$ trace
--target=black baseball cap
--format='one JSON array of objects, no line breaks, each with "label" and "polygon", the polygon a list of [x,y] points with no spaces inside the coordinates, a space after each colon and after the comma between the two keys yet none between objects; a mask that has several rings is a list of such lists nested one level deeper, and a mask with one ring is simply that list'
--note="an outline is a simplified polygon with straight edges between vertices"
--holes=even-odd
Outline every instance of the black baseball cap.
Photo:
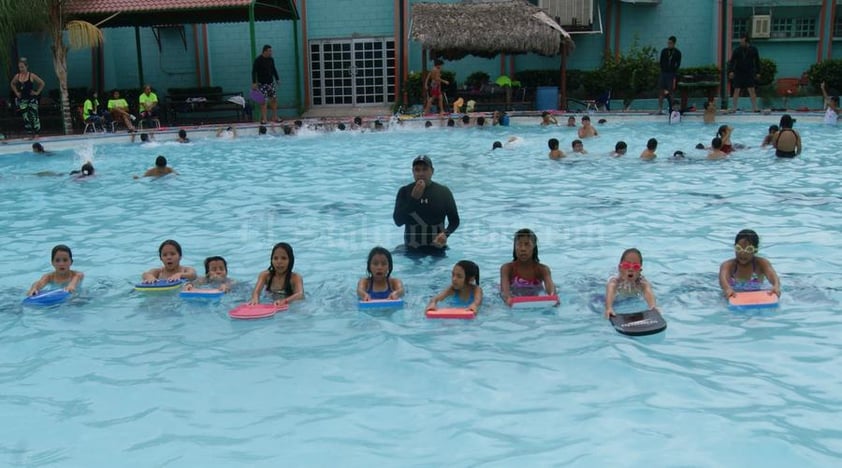
[{"label": "black baseball cap", "polygon": [[413,161],[412,165],[413,167],[418,164],[424,164],[428,166],[432,169],[433,168],[433,164],[431,160],[428,156],[424,155],[418,155]]}]

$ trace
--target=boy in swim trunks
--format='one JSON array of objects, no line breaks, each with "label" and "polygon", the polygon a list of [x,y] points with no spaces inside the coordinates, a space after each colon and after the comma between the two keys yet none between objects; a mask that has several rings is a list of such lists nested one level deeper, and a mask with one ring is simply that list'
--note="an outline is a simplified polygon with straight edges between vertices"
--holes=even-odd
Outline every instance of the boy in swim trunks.
[{"label": "boy in swim trunks", "polygon": [[764,279],[772,286],[768,293],[780,296],[781,292],[779,279],[769,260],[756,256],[759,249],[759,236],[754,230],[746,229],[739,232],[735,239],[735,258],[724,261],[720,266],[719,279],[720,285],[724,295],[727,298],[734,296],[737,291],[751,291],[763,289]]},{"label": "boy in swim trunks", "polygon": [[449,85],[449,82],[441,78],[441,68],[443,64],[443,60],[437,59],[434,62],[434,67],[427,76],[424,85],[424,92],[427,93],[427,99],[423,110],[423,114],[428,114],[432,103],[433,98],[437,99],[438,109],[440,114],[444,116],[445,112],[443,105],[442,84]]}]

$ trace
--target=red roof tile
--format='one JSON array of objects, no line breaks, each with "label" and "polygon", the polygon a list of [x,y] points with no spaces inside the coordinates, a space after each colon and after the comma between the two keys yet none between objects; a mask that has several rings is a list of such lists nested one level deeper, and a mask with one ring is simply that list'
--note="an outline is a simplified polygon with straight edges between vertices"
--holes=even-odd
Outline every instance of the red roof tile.
[{"label": "red roof tile", "polygon": [[248,6],[253,0],[126,0],[72,0],[67,2],[65,9],[66,13],[72,14],[83,13],[105,13],[151,11],[159,11],[229,7],[239,7]]},{"label": "red roof tile", "polygon": [[295,0],[118,0],[67,0],[63,11],[73,19],[81,19],[96,24],[102,22],[101,27],[139,26],[147,26],[171,24],[191,24],[248,21],[248,7],[254,3],[255,19],[259,21],[288,20],[299,18]]}]

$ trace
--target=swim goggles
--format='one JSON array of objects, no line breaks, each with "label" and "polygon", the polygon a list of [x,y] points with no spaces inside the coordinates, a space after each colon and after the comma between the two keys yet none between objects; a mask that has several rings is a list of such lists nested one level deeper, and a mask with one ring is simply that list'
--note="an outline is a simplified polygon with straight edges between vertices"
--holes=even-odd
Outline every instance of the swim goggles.
[{"label": "swim goggles", "polygon": [[629,262],[623,262],[619,263],[619,268],[625,270],[629,270],[640,271],[642,267],[643,266],[639,263]]},{"label": "swim goggles", "polygon": [[758,252],[760,247],[756,247],[752,245],[746,246],[748,247],[743,247],[738,244],[735,244],[734,248],[736,253],[738,254],[743,253],[750,254],[754,254]]}]

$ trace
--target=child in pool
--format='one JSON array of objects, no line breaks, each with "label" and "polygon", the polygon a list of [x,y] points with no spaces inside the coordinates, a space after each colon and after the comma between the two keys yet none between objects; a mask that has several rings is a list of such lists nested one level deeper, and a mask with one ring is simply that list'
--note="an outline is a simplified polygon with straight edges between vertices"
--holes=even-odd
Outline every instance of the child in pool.
[{"label": "child in pool", "polygon": [[159,280],[177,281],[183,279],[190,281],[197,279],[197,274],[194,268],[190,267],[181,266],[180,263],[182,256],[182,249],[179,243],[174,240],[168,239],[161,243],[159,247],[159,257],[163,264],[163,267],[150,269],[142,274],[142,283],[152,283]]},{"label": "child in pool", "polygon": [[387,249],[378,246],[373,248],[368,255],[367,264],[367,268],[368,276],[359,280],[357,288],[357,294],[362,301],[377,300],[396,300],[403,296],[404,292],[402,283],[399,279],[390,277],[393,270],[393,263],[391,254]]},{"label": "child in pool", "polygon": [[587,154],[587,152],[584,148],[583,142],[581,140],[577,139],[573,140],[571,144],[573,153],[583,154]]},{"label": "child in pool", "polygon": [[719,280],[723,293],[726,298],[734,296],[736,291],[748,291],[761,289],[765,279],[770,283],[771,289],[769,293],[780,296],[781,292],[779,279],[770,261],[755,254],[759,251],[759,236],[754,230],[746,229],[741,231],[736,235],[734,248],[736,257],[725,261],[720,265]]},{"label": "child in pool", "polygon": [[642,295],[649,309],[656,309],[656,300],[650,284],[642,275],[642,265],[643,261],[641,252],[635,248],[630,248],[623,252],[618,268],[618,275],[610,278],[606,286],[605,301],[605,317],[608,318],[614,314],[613,307],[615,299],[619,297],[638,297]]},{"label": "child in pool", "polygon": [[722,151],[722,140],[718,137],[712,138],[711,148],[707,156],[707,160],[717,160],[726,159],[729,155]]},{"label": "child in pool", "polygon": [[258,275],[257,281],[248,304],[253,305],[259,303],[259,297],[262,290],[271,295],[275,306],[282,306],[296,300],[304,299],[303,281],[301,275],[293,272],[295,258],[292,247],[284,242],[274,245],[270,257],[270,266]]},{"label": "child in pool", "polygon": [[654,138],[650,138],[647,142],[646,149],[641,153],[640,158],[642,160],[649,161],[653,160],[657,157],[656,150],[658,145],[658,141]]},{"label": "child in pool", "polygon": [[727,125],[721,125],[718,129],[717,133],[717,137],[721,139],[722,144],[721,147],[721,151],[726,154],[730,154],[734,149],[731,141],[731,137],[733,130],[733,128]]},{"label": "child in pool", "polygon": [[775,137],[779,130],[778,125],[771,125],[768,130],[768,132],[763,141],[760,147],[765,147],[773,144]]},{"label": "child in pool", "polygon": [[483,294],[482,289],[479,285],[479,268],[474,262],[466,260],[461,260],[452,268],[452,282],[446,289],[431,299],[427,306],[427,310],[436,310],[439,302],[451,297],[447,304],[449,307],[461,307],[476,312],[481,304]]},{"label": "child in pool", "polygon": [[184,290],[189,291],[201,286],[208,286],[226,293],[230,291],[233,281],[227,277],[228,272],[226,260],[220,256],[213,256],[205,259],[204,264],[205,272],[205,276],[197,278],[197,279],[184,285]]},{"label": "child in pool", "polygon": [[548,295],[556,294],[556,289],[551,274],[550,268],[539,261],[538,254],[537,237],[534,232],[529,229],[521,229],[515,233],[512,252],[513,260],[501,266],[500,271],[500,292],[504,302],[508,302],[514,296],[522,296],[541,295],[543,290]]},{"label": "child in pool", "polygon": [[564,152],[559,149],[559,142],[557,138],[552,138],[548,140],[548,146],[550,150],[548,155],[550,159],[557,160],[565,157]]},{"label": "child in pool", "polygon": [[74,292],[84,278],[84,273],[69,269],[73,264],[72,253],[69,247],[65,245],[57,245],[52,249],[51,256],[51,262],[55,271],[44,275],[30,287],[27,293],[28,296],[33,296],[38,294],[40,290],[49,284],[64,285],[64,290],[70,293]]}]

